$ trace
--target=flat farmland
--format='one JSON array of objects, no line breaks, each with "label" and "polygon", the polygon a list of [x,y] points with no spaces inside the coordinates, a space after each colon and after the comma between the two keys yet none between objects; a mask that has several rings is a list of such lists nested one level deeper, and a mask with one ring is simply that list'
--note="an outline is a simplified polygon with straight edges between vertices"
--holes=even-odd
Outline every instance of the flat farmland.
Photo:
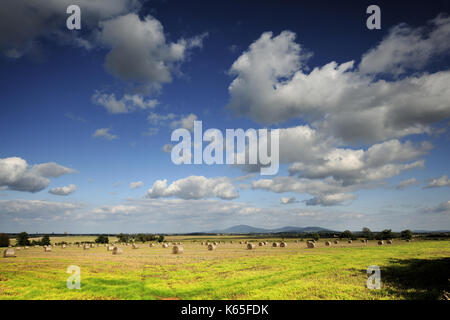
[{"label": "flat farmland", "polygon": [[[392,245],[377,246],[377,241],[371,241],[366,245],[356,240],[351,245],[345,241],[326,247],[324,238],[319,241],[314,249],[306,249],[306,242],[289,240],[284,248],[270,246],[277,239],[270,239],[267,246],[260,247],[256,239],[247,239],[257,246],[252,250],[247,250],[242,237],[177,236],[167,237],[166,241],[183,241],[183,254],[172,254],[172,247],[164,248],[159,243],[154,247],[139,242],[138,249],[122,245],[123,253],[115,256],[103,246],[85,250],[76,246],[64,248],[54,246],[51,252],[44,252],[43,247],[16,250],[16,258],[0,258],[0,299],[203,299],[279,299],[283,300],[314,299],[442,299],[449,292],[450,264],[450,241],[419,241],[407,242],[395,239]],[[381,290],[370,290],[366,287],[367,267],[375,264],[381,268]],[[71,264],[81,268],[81,290],[69,290],[65,284],[69,275],[66,271]],[[212,251],[208,251],[206,246],[199,242],[208,241],[227,241]],[[71,237],[69,242],[88,241],[85,237]],[[53,238],[52,242],[64,241]]]}]

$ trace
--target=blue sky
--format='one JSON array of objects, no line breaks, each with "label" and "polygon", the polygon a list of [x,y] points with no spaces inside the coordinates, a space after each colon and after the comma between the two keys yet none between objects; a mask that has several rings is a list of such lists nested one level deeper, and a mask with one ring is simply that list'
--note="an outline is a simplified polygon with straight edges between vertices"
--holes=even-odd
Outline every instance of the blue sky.
[{"label": "blue sky", "polygon": [[[6,1],[0,13],[0,109],[0,232],[191,232],[225,228],[239,223],[269,228],[293,225],[358,230],[365,226],[374,229],[450,229],[449,175],[450,61],[450,2],[380,2],[382,30],[368,30],[366,9],[370,2],[283,1],[276,3],[266,1],[206,2],[116,0],[112,1],[48,1],[40,3]],[[276,176],[262,176],[251,168],[222,165],[173,165],[167,148],[173,130],[180,127],[190,129],[194,119],[203,121],[203,129],[265,128],[280,129],[280,170]],[[65,9],[71,3],[81,7],[81,31],[67,30]]]}]

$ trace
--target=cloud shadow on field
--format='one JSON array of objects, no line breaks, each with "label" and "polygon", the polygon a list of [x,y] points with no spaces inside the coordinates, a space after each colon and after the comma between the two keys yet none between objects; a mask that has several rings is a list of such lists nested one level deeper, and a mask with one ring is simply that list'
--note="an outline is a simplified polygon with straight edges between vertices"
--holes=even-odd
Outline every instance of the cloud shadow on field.
[{"label": "cloud shadow on field", "polygon": [[402,296],[406,299],[411,300],[439,300],[444,299],[444,293],[450,292],[450,257],[433,259],[392,259],[390,266],[381,267],[381,273],[382,287],[388,288],[394,295]]}]

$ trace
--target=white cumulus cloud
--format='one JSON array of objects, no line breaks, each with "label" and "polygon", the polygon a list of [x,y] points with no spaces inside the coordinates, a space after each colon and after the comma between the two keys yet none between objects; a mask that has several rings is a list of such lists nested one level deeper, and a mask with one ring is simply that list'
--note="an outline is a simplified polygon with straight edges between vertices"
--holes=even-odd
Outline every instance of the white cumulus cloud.
[{"label": "white cumulus cloud", "polygon": [[110,133],[109,134],[110,128],[100,128],[96,130],[92,136],[95,138],[102,138],[108,140],[113,140],[118,138],[118,136]]},{"label": "white cumulus cloud", "polygon": [[131,182],[129,185],[130,188],[132,189],[136,189],[142,187],[144,183],[142,181],[138,181],[136,182]]},{"label": "white cumulus cloud", "polygon": [[69,195],[76,191],[76,186],[73,184],[68,185],[70,186],[59,187],[49,190],[49,193],[56,195],[65,196]]},{"label": "white cumulus cloud", "polygon": [[50,182],[49,178],[56,178],[62,175],[76,173],[76,170],[62,166],[52,162],[48,163],[38,164],[33,166],[29,166],[26,160],[18,157],[11,157],[9,158],[0,158],[0,187],[5,187],[10,190],[37,192],[46,188]]},{"label": "white cumulus cloud", "polygon": [[167,185],[167,180],[158,180],[153,184],[152,188],[148,190],[146,197],[150,198],[169,197],[175,197],[183,199],[203,199],[216,197],[222,199],[229,200],[237,198],[239,194],[229,178],[225,177],[215,178],[207,178],[203,176],[189,176],[189,177],[174,181],[169,185]]}]

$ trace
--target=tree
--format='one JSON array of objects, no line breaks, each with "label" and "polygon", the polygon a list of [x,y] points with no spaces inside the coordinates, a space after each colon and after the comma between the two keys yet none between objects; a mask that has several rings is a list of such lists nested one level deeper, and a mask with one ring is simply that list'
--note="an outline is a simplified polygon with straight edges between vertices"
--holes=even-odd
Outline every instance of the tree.
[{"label": "tree", "polygon": [[121,233],[118,235],[117,236],[119,241],[122,242],[128,242],[129,240],[129,235]]},{"label": "tree", "polygon": [[364,238],[369,239],[369,240],[373,238],[373,234],[369,228],[365,227],[362,230],[362,234]]},{"label": "tree", "polygon": [[345,238],[352,239],[353,237],[353,235],[351,231],[347,230],[346,230],[341,234],[341,238]]},{"label": "tree", "polygon": [[95,243],[105,244],[109,243],[109,238],[105,235],[100,235],[96,238]]},{"label": "tree", "polygon": [[408,240],[412,239],[412,231],[408,229],[406,230],[401,231],[401,238],[406,239],[404,240]]},{"label": "tree", "polygon": [[26,232],[21,232],[17,237],[17,245],[22,246],[28,246],[30,245],[29,236]]},{"label": "tree", "polygon": [[10,240],[8,235],[4,233],[0,233],[0,247],[8,247],[10,244]]},{"label": "tree", "polygon": [[49,235],[44,235],[41,240],[41,245],[47,246],[52,244],[51,243]]},{"label": "tree", "polygon": [[382,231],[380,235],[382,240],[392,239],[394,235],[393,234],[391,229],[386,229]]},{"label": "tree", "polygon": [[165,237],[163,236],[165,235],[161,235],[159,236],[157,241],[159,242],[163,242]]},{"label": "tree", "polygon": [[320,239],[320,235],[318,233],[314,233],[312,236],[312,238],[316,241],[318,241]]}]

